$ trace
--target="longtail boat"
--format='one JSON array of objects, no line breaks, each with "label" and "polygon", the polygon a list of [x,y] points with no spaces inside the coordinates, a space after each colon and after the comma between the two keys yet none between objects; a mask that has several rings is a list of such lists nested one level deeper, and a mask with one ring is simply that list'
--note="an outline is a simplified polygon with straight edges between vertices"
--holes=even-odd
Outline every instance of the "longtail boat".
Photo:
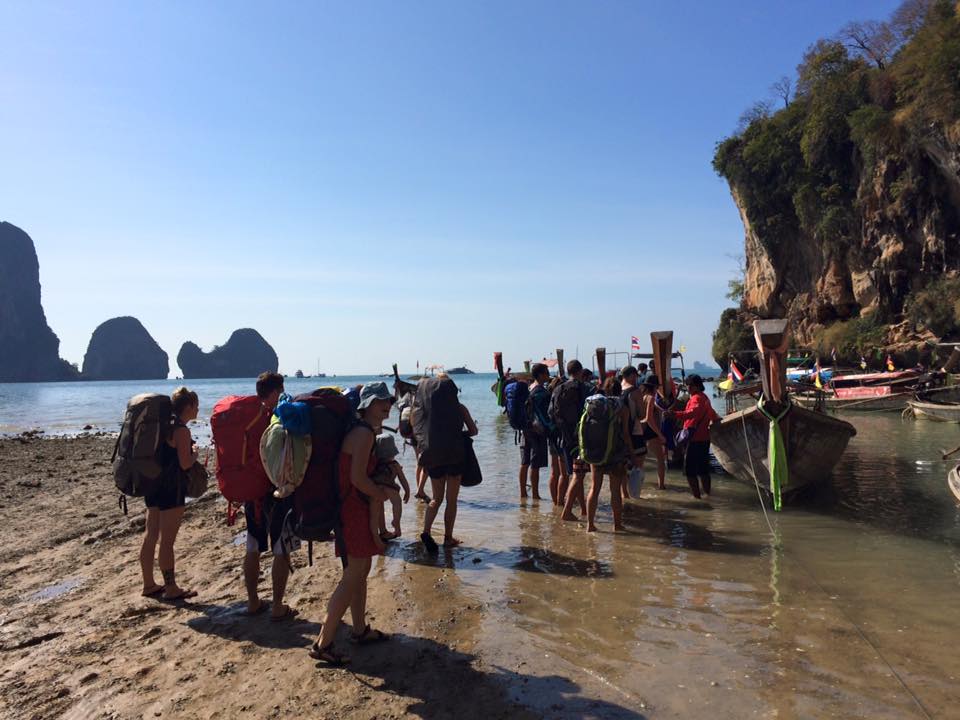
[{"label": "longtail boat", "polygon": [[561,381],[565,380],[564,350],[565,349],[560,348],[556,348],[556,353],[558,372],[558,376],[561,380]]},{"label": "longtail boat", "polygon": [[713,452],[725,470],[734,477],[763,488],[768,494],[777,495],[771,483],[771,422],[776,421],[782,443],[783,453],[778,453],[776,464],[785,463],[786,475],[777,474],[780,479],[779,494],[783,503],[789,503],[805,490],[827,480],[856,431],[851,424],[823,413],[810,410],[792,403],[786,380],[784,357],[788,339],[786,320],[754,321],[754,332],[761,358],[761,398],[754,407],[729,414],[711,426],[711,440]]},{"label": "longtail boat", "polygon": [[841,375],[833,378],[819,397],[817,392],[798,394],[794,396],[795,402],[806,407],[821,406],[826,410],[867,412],[872,411],[903,411],[921,384],[930,379],[931,376],[914,370],[903,371]]},{"label": "longtail boat", "polygon": [[606,378],[606,349],[603,347],[598,347],[595,351],[599,389],[601,389]]},{"label": "longtail boat", "polygon": [[916,418],[920,418],[943,422],[951,422],[956,423],[960,422],[960,403],[952,402],[933,402],[917,400],[909,400],[908,405],[909,409]]},{"label": "longtail boat", "polygon": [[654,372],[661,383],[657,393],[660,398],[662,408],[670,408],[676,399],[676,391],[672,376],[672,359],[674,355],[672,351],[673,331],[654,331],[650,333],[653,349],[653,359]]},{"label": "longtail boat", "polygon": [[392,367],[394,380],[394,394],[396,399],[399,400],[404,396],[408,394],[412,395],[416,393],[417,383],[413,382],[409,382],[401,379],[398,372],[398,365],[393,363]]},{"label": "longtail boat", "polygon": [[948,474],[948,485],[951,491],[957,500],[960,501],[960,466],[956,466],[950,470]]}]

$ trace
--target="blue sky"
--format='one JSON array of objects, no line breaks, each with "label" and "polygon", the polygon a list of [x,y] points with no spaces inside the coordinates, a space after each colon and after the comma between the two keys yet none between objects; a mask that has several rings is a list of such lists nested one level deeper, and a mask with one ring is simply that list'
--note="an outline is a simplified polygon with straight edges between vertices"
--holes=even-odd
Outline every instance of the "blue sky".
[{"label": "blue sky", "polygon": [[136,315],[172,358],[188,338],[209,349],[239,327],[256,327],[278,351],[282,371],[381,372],[394,362],[411,371],[416,361],[489,370],[494,349],[514,366],[562,347],[587,357],[594,346],[625,350],[631,336],[672,328],[691,360],[705,360],[742,239],[742,226],[724,183],[710,166],[715,142],[732,132],[742,111],[794,68],[807,46],[852,19],[885,18],[898,3],[880,0],[705,2],[443,2],[274,3],[228,2],[5,3],[0,6],[0,158],[0,217],[27,230],[38,248],[45,314],[61,341],[61,356],[80,362],[94,327],[116,315]]}]

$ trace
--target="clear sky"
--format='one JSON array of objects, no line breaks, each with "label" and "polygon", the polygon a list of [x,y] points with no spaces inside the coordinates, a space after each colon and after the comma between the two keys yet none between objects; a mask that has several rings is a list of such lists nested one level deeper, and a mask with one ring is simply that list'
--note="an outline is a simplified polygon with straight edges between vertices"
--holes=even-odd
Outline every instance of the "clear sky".
[{"label": "clear sky", "polygon": [[741,113],[784,74],[792,75],[805,47],[851,20],[888,17],[896,0],[544,2],[123,2],[7,2],[0,5],[0,217],[28,231],[38,248],[46,318],[61,340],[61,356],[80,362],[93,329],[111,316],[137,316],[172,358],[188,338],[208,350],[239,327],[256,327],[279,352],[281,371],[382,372],[393,362],[412,372],[416,361],[489,370],[494,349],[515,367],[560,347],[587,357],[598,344],[623,351],[634,334],[648,344],[650,330],[673,329],[691,361],[709,359],[710,342],[742,244],[742,227],[726,186],[710,167],[715,143],[732,132]]}]

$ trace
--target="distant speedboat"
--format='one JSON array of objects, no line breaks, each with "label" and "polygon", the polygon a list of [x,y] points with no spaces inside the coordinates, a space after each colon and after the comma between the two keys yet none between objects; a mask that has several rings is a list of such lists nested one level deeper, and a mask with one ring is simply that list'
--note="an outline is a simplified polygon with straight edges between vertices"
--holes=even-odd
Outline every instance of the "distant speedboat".
[{"label": "distant speedboat", "polygon": [[446,371],[448,375],[460,375],[475,374],[474,372],[465,367],[457,367]]}]

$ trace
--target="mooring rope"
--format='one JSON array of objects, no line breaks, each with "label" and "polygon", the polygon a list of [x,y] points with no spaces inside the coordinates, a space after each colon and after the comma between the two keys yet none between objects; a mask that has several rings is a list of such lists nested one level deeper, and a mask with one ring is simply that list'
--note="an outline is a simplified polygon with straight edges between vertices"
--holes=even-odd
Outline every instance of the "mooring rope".
[{"label": "mooring rope", "polygon": [[[887,659],[876,644],[871,640],[858,624],[846,611],[839,601],[839,595],[830,595],[814,575],[795,555],[791,553],[791,561],[801,569],[838,610],[842,616],[856,631],[862,640],[871,648],[874,653],[884,664],[917,706],[923,716],[928,720],[933,720],[932,716],[915,693]],[[781,541],[779,533],[775,530],[770,520],[764,503],[753,460],[747,430],[745,416],[747,411],[742,411],[741,420],[746,450],[750,463],[752,475],[763,515],[773,540],[773,551],[782,551],[786,556],[786,550]]]}]

